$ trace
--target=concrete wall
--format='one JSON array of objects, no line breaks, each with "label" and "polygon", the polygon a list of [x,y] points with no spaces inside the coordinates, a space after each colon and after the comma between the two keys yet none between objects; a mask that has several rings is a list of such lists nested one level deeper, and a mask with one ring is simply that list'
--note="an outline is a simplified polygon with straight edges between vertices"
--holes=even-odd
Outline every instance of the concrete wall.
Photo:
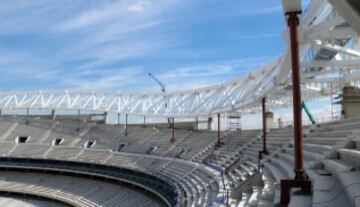
[{"label": "concrete wall", "polygon": [[360,115],[360,89],[355,87],[346,87],[343,89],[342,100],[342,114],[345,119],[355,117],[359,117]]}]

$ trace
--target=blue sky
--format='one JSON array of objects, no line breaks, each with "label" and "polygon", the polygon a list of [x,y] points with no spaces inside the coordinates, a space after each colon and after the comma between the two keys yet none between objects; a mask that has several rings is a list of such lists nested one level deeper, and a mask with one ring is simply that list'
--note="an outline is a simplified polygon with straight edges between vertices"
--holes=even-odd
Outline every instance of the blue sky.
[{"label": "blue sky", "polygon": [[280,0],[229,0],[225,1],[215,0],[105,0],[63,0],[59,1],[47,0],[2,0],[0,10],[0,91],[27,90],[86,90],[109,91],[129,91],[158,90],[158,86],[146,75],[150,71],[167,85],[169,91],[180,89],[205,86],[236,78],[257,68],[283,52],[285,46],[281,37],[284,26]]},{"label": "blue sky", "polygon": [[[133,92],[158,91],[159,87],[147,76],[148,72],[153,73],[167,85],[169,91],[206,86],[237,78],[259,67],[282,54],[285,48],[281,35],[285,28],[280,0],[258,0],[254,1],[242,0],[84,0],[0,0],[0,91],[46,90],[103,91],[129,91]],[[310,105],[317,117],[328,117],[330,105],[328,99]],[[281,116],[286,121],[291,120],[291,109],[276,110],[276,117]],[[255,121],[244,120],[252,125]],[[305,6],[310,0],[304,1]],[[260,120],[257,113],[256,120]]]},{"label": "blue sky", "polygon": [[27,90],[70,90],[127,91],[138,92],[159,90],[158,86],[147,76],[148,71],[153,73],[167,85],[169,91],[180,89],[199,87],[231,80],[259,67],[284,51],[285,45],[281,37],[285,27],[280,0],[225,0],[75,0],[63,0],[59,1],[47,0],[0,0],[0,82],[0,91]]}]

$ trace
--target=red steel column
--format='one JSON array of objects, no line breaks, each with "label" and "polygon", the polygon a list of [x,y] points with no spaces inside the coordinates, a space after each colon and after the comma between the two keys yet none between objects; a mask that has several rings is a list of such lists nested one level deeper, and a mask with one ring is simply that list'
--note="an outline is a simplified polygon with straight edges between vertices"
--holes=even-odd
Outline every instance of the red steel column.
[{"label": "red steel column", "polygon": [[267,129],[266,122],[266,114],[265,116],[266,110],[266,100],[265,96],[262,100],[262,114],[263,130],[263,153],[266,153],[267,151],[266,142],[267,134],[266,127]]},{"label": "red steel column", "polygon": [[220,133],[220,113],[217,114],[218,122],[218,130],[217,128],[218,132],[218,138],[217,143],[220,144],[221,143],[220,138],[221,134]]},{"label": "red steel column", "polygon": [[292,74],[293,96],[293,108],[294,130],[294,152],[295,164],[294,168],[295,174],[295,179],[304,179],[303,156],[303,137],[302,118],[301,97],[300,74],[299,51],[298,32],[299,20],[298,16],[299,12],[291,12],[287,14],[288,16],[288,24],[290,32],[291,55],[292,65]]}]

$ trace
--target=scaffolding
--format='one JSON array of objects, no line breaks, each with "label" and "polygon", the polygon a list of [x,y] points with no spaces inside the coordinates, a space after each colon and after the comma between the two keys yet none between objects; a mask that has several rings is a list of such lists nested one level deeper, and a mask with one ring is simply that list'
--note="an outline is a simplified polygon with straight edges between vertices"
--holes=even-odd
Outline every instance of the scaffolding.
[{"label": "scaffolding", "polygon": [[233,132],[241,131],[241,114],[237,112],[231,112],[233,113],[228,113],[227,120],[228,128],[227,126],[228,130],[228,131]]}]

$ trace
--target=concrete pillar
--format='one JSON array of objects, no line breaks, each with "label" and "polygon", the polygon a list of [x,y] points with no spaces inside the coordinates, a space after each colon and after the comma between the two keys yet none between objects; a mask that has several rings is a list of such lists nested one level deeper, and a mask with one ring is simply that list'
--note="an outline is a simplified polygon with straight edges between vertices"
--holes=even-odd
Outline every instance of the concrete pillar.
[{"label": "concrete pillar", "polygon": [[25,123],[26,125],[29,124],[29,108],[26,108],[26,118]]},{"label": "concrete pillar", "polygon": [[274,114],[275,113],[269,111],[265,112],[266,130],[268,132],[270,132],[271,128],[272,129],[274,125]]},{"label": "concrete pillar", "polygon": [[220,119],[221,121],[221,116],[219,112],[217,115],[218,126],[217,129],[217,139],[218,137],[217,142],[217,144],[220,145],[221,143],[221,124]]},{"label": "concrete pillar", "polygon": [[80,119],[80,109],[77,110],[78,114],[77,112],[77,118],[78,126],[76,130],[79,131],[80,131],[81,120]]},{"label": "concrete pillar", "polygon": [[348,86],[349,87],[344,87],[342,91],[342,103],[341,101],[342,107],[342,115],[345,119],[355,117],[359,117],[360,115],[360,89],[356,87]]},{"label": "concrete pillar", "polygon": [[207,130],[210,131],[212,130],[212,122],[213,118],[211,117],[209,117],[207,123]]},{"label": "concrete pillar", "polygon": [[103,114],[104,118],[104,124],[107,124],[108,116],[108,112],[104,112],[104,116]]},{"label": "concrete pillar", "polygon": [[195,126],[194,127],[195,131],[198,131],[199,125],[198,117],[196,117],[195,120]]},{"label": "concrete pillar", "polygon": [[54,120],[56,119],[56,113],[54,109],[52,109],[51,112],[51,119]]},{"label": "concrete pillar", "polygon": [[174,142],[175,140],[175,120],[173,116],[172,119],[172,136],[170,142]]},{"label": "concrete pillar", "polygon": [[129,135],[128,134],[128,114],[126,114],[125,117],[125,136]]},{"label": "concrete pillar", "polygon": [[169,117],[167,118],[168,122],[169,129],[171,129],[172,125],[172,118]]}]

